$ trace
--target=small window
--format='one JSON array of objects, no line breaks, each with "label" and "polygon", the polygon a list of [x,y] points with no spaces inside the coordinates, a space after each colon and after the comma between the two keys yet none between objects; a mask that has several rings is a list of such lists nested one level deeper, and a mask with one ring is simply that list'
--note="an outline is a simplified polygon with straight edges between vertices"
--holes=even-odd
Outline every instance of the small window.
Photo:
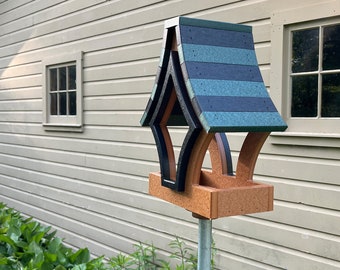
[{"label": "small window", "polygon": [[44,126],[49,129],[58,130],[64,130],[68,131],[80,129],[82,125],[82,75],[81,54],[74,54],[48,59],[43,62],[45,83],[43,88],[44,96]]},{"label": "small window", "polygon": [[334,137],[339,138],[340,134],[340,68],[339,64],[340,52],[339,46],[340,32],[340,7],[336,1],[327,0],[320,2],[301,5],[288,9],[275,11],[271,15],[271,50],[270,83],[269,92],[276,106],[288,125],[288,129],[284,133],[273,135],[280,136],[293,136],[327,138]]},{"label": "small window", "polygon": [[290,58],[290,88],[291,92],[290,99],[291,104],[290,109],[291,117],[322,118],[340,118],[340,24],[332,25],[320,25],[311,28],[291,30],[291,42],[290,47],[291,51]]}]

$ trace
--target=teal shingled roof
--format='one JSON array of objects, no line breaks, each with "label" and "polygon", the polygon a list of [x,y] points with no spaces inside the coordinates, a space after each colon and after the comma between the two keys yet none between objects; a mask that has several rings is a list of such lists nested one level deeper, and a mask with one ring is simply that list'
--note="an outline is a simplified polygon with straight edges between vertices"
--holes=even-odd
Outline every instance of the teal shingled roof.
[{"label": "teal shingled roof", "polygon": [[177,42],[179,59],[181,67],[181,72],[193,109],[203,128],[208,132],[284,131],[287,126],[277,111],[266,89],[257,63],[251,27],[243,25],[179,17],[166,22],[165,28],[163,52],[154,89],[141,122],[143,126],[149,125],[161,90],[162,80],[168,66],[168,60],[174,32]]}]

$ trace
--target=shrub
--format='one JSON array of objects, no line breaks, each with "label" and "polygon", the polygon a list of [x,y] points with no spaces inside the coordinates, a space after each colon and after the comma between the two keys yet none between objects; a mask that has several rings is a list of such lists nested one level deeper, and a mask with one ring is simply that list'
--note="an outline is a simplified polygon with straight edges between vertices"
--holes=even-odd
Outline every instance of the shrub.
[{"label": "shrub", "polygon": [[85,248],[74,251],[63,244],[63,240],[56,236],[56,231],[51,231],[51,227],[45,227],[31,218],[24,219],[19,213],[1,203],[0,206],[0,270],[22,269],[27,270],[39,269],[48,270],[52,269],[61,270],[68,269],[81,270],[90,269],[88,270],[105,269],[102,257],[90,261],[90,254],[89,249]]},{"label": "shrub", "polygon": [[[152,245],[147,245],[140,243],[134,246],[135,250],[132,254],[126,255],[121,253],[105,262],[104,256],[93,259],[90,258],[90,252],[86,247],[75,251],[70,248],[65,246],[62,239],[56,236],[56,231],[51,231],[51,227],[46,227],[31,218],[23,218],[20,213],[10,208],[7,208],[5,204],[0,203],[0,270],[102,270],[127,270],[131,269],[140,270],[170,270],[170,264],[175,265],[175,270],[187,270],[196,269],[197,265],[197,257],[190,248],[186,246],[184,242],[177,237],[169,245],[172,251],[173,251],[169,257],[172,261],[166,261],[158,258],[157,249]],[[211,264],[214,265],[213,259]]]}]

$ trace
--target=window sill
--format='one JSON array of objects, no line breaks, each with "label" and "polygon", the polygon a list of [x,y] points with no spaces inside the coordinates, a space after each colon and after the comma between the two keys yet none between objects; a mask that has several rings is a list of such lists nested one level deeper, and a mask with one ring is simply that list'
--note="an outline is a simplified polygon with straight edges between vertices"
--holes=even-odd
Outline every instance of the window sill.
[{"label": "window sill", "polygon": [[314,133],[292,132],[273,132],[270,136],[270,142],[275,145],[295,145],[299,146],[318,147],[323,147],[340,148],[340,134],[330,133]]},{"label": "window sill", "polygon": [[45,131],[52,131],[69,132],[79,132],[79,133],[83,132],[83,127],[82,125],[72,124],[58,124],[44,123],[43,126]]}]

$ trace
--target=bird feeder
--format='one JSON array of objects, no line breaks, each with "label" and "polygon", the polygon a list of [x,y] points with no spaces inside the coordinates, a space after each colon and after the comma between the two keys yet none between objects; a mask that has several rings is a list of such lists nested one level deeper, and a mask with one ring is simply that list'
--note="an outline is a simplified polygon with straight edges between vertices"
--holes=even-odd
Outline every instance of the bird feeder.
[{"label": "bird feeder", "polygon": [[[149,193],[157,197],[186,209],[198,216],[209,219],[267,211],[273,210],[273,186],[253,181],[254,168],[261,148],[271,131],[284,131],[287,127],[275,107],[266,89],[257,63],[251,27],[242,25],[180,17],[166,21],[164,30],[163,49],[153,90],[141,121],[141,126],[150,126],[154,135],[160,162],[160,172],[152,172],[149,176]],[[235,172],[232,165],[230,151],[226,134],[231,132],[246,132],[247,134],[240,150]],[[168,126],[189,126],[176,163],[172,141]],[[211,162],[211,170],[202,169],[203,160],[207,151],[209,151]]]}]

